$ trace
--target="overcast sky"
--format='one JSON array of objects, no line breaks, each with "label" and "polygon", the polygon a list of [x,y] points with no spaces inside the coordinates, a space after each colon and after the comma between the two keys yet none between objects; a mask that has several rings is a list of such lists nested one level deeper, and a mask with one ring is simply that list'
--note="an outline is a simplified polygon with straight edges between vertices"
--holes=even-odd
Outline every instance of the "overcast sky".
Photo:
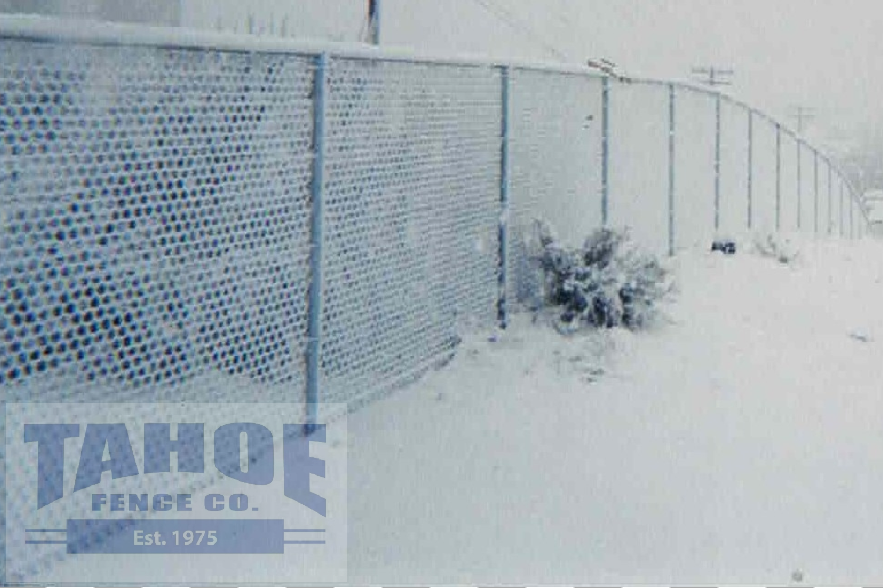
[{"label": "overcast sky", "polygon": [[[382,43],[434,54],[475,54],[514,59],[582,62],[587,57],[605,57],[617,63],[625,73],[658,77],[686,78],[692,66],[714,64],[735,69],[733,93],[781,117],[797,104],[819,108],[820,121],[830,124],[883,119],[878,111],[883,103],[883,0],[382,0]],[[284,17],[288,33],[355,41],[364,25],[365,0],[184,0],[191,21],[214,26],[222,19],[225,27],[244,22],[251,10],[261,26],[279,28]]]}]

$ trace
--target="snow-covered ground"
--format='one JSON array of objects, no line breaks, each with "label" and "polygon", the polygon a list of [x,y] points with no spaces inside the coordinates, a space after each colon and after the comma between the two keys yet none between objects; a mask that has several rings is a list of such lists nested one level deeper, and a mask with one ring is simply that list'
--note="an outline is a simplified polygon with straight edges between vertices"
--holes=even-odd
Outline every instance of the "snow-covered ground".
[{"label": "snow-covered ground", "polygon": [[566,338],[523,315],[496,343],[476,337],[464,343],[452,363],[408,388],[363,408],[349,418],[349,578],[352,585],[643,584],[866,585],[883,579],[883,243],[870,241],[798,242],[799,258],[788,264],[744,251],[730,257],[708,252],[687,252],[672,260],[681,292],[668,309],[668,320],[650,332],[606,331]]},{"label": "snow-covered ground", "polygon": [[[348,417],[348,584],[357,586],[630,585],[880,585],[883,580],[883,290],[883,241],[797,243],[798,257],[788,264],[747,251],[731,256],[701,251],[683,253],[671,261],[681,290],[659,325],[649,332],[597,331],[566,337],[528,315],[517,316],[511,329],[489,342],[488,336],[467,338],[450,364],[410,386],[362,408]],[[83,560],[68,559],[54,570],[59,578],[82,576]]]}]

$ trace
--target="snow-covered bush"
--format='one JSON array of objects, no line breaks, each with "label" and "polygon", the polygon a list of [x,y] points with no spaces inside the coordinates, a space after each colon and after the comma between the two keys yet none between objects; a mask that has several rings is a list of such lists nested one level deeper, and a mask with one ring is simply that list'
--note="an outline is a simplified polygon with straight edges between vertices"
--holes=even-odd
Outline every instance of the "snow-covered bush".
[{"label": "snow-covered bush", "polygon": [[755,236],[754,241],[754,251],[761,256],[775,259],[783,264],[790,264],[797,260],[799,256],[799,252],[796,246],[787,238],[776,234],[768,233],[769,234]]},{"label": "snow-covered bush", "polygon": [[582,248],[568,249],[559,243],[549,225],[543,221],[535,221],[535,255],[544,274],[544,296],[546,305],[559,309],[558,327],[567,331],[575,330],[581,326],[639,328],[648,324],[656,314],[657,303],[671,292],[673,286],[670,274],[656,257],[640,249],[630,238],[628,232],[601,228],[589,235]]}]

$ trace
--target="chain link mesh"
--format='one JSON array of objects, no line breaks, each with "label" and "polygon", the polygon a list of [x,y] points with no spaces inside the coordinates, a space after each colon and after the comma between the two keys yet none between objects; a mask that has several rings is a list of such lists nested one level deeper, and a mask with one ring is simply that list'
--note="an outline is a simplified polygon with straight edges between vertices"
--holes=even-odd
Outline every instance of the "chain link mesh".
[{"label": "chain link mesh", "polygon": [[496,317],[500,191],[502,78],[497,67],[464,67],[393,62],[335,59],[330,63],[326,147],[327,181],[323,265],[322,401],[350,401],[387,386],[455,347],[460,327],[472,318],[489,325]]},{"label": "chain link mesh", "polygon": [[[282,53],[31,41],[0,37],[0,386],[3,401],[154,402],[245,401],[303,403],[305,386],[314,150],[314,57]],[[509,301],[531,301],[540,280],[526,253],[534,217],[548,218],[565,242],[576,245],[601,222],[602,80],[595,77],[516,68],[510,69],[510,218],[501,220],[503,79],[500,67],[339,57],[329,61],[325,110],[320,402],[353,402],[392,388],[455,349],[463,324],[491,324],[496,317],[500,269],[499,226],[505,220],[509,233],[506,294]],[[609,225],[630,227],[635,238],[661,255],[669,248],[669,85],[609,80]],[[699,244],[713,229],[714,175],[714,97],[678,87],[675,124],[675,228],[678,245]],[[748,212],[748,115],[742,105],[722,104],[721,227],[743,229]],[[819,159],[817,211],[815,203],[814,150],[801,146],[801,230],[813,231],[816,211],[821,235],[859,224],[855,205],[839,201],[840,175],[828,191],[828,164]],[[753,116],[751,227],[773,231],[775,215],[775,126],[767,118]],[[783,213],[796,221],[796,144],[785,140]],[[7,465],[17,474],[34,465],[13,460]]]},{"label": "chain link mesh", "polygon": [[780,149],[781,167],[780,171],[781,177],[780,230],[785,231],[798,231],[797,221],[798,217],[797,180],[796,141],[794,136],[783,129],[781,133],[781,144]]},{"label": "chain link mesh", "polygon": [[[0,380],[8,399],[218,398],[216,387],[193,385],[201,377],[219,373],[270,386],[284,383],[286,401],[302,392],[310,241],[313,65],[312,57],[143,47],[70,45],[2,40],[2,240],[2,347]],[[353,398],[352,383],[386,381],[450,347],[462,319],[494,316],[500,181],[501,79],[500,68],[340,58],[330,61],[326,148],[327,189],[322,367],[330,399]],[[531,289],[523,247],[534,216],[549,217],[567,242],[577,243],[600,222],[602,81],[598,78],[514,68],[511,74],[511,180],[509,294],[515,300]],[[631,225],[638,239],[664,250],[667,223],[668,86],[610,80],[610,223]],[[676,222],[682,241],[708,231],[713,184],[713,96],[680,88],[676,105]],[[756,116],[753,149],[755,226],[771,228],[774,215],[774,125]],[[738,178],[748,139],[739,121],[743,108],[722,104],[722,212],[745,186]],[[811,172],[801,174],[801,224],[806,226],[814,189]],[[827,167],[822,161],[819,176],[819,223],[828,229]],[[783,211],[796,219],[791,186],[785,179]],[[802,170],[812,172],[812,152],[803,147]],[[783,175],[795,176],[789,156],[783,156]],[[839,220],[839,207],[831,206],[831,220]]]},{"label": "chain link mesh", "polygon": [[218,390],[183,384],[213,371],[265,384],[285,383],[295,397],[303,386],[304,295],[308,254],[309,160],[303,147],[311,143],[311,69],[303,59],[139,48],[76,47],[74,51],[47,45],[2,41],[5,67],[0,68],[3,145],[0,160],[4,176],[0,267],[3,338],[0,381],[9,397],[75,400],[217,398]]},{"label": "chain link mesh", "polygon": [[815,216],[816,212],[815,208],[814,191],[813,168],[814,154],[811,148],[805,143],[801,143],[800,148],[800,193],[801,227],[801,231],[811,232],[815,232]]},{"label": "chain link mesh", "polygon": [[602,79],[563,75],[545,71],[513,69],[510,74],[511,85],[510,120],[511,187],[509,213],[508,300],[532,302],[539,285],[536,269],[529,258],[528,243],[532,235],[534,219],[541,218],[549,222],[563,242],[579,246],[591,230],[601,225]]},{"label": "chain link mesh", "polygon": [[675,137],[676,143],[675,162],[675,245],[677,249],[709,246],[715,233],[715,177],[716,97],[706,93],[677,89],[676,94]]},{"label": "chain link mesh", "polygon": [[[65,46],[0,39],[0,314],[0,383],[4,401],[120,402],[239,401],[248,389],[248,400],[302,402],[304,373],[305,287],[307,283],[310,147],[312,140],[312,68],[304,58],[134,47]],[[33,465],[10,455],[10,475],[32,471]],[[14,506],[23,496],[6,496],[11,514],[28,512]],[[156,414],[158,422],[170,421],[172,414]]]},{"label": "chain link mesh", "polygon": [[610,163],[610,225],[614,227],[628,226],[636,241],[660,256],[668,252],[668,229],[669,209],[668,205],[669,161],[669,89],[667,85],[624,82],[611,82],[610,95],[610,135],[609,139]]},{"label": "chain link mesh", "polygon": [[[752,229],[761,232],[775,232],[776,156],[776,135],[775,124],[766,118],[755,116],[753,125],[752,166]],[[808,172],[812,173],[811,166]]]},{"label": "chain link mesh", "polygon": [[822,233],[825,235],[834,235],[838,232],[837,219],[838,207],[833,188],[833,178],[829,173],[829,165],[825,158],[820,157],[819,162],[819,186],[822,215]]},{"label": "chain link mesh", "polygon": [[735,234],[746,229],[748,225],[748,127],[749,113],[742,107],[727,100],[723,100],[721,106],[721,154],[720,177],[721,190],[720,207],[720,230],[722,234]]}]

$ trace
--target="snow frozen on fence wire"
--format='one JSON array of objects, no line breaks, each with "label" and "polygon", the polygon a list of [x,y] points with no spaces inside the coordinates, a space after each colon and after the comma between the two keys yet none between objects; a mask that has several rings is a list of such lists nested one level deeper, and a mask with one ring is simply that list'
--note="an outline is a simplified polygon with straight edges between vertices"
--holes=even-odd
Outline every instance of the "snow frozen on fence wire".
[{"label": "snow frozen on fence wire", "polygon": [[[312,419],[317,402],[357,403],[401,386],[456,351],[465,325],[494,325],[499,314],[535,297],[541,284],[528,249],[533,218],[546,217],[559,231],[561,247],[571,248],[600,226],[630,226],[633,240],[657,257],[708,245],[721,232],[799,228],[808,234],[858,236],[863,228],[851,188],[829,160],[804,143],[813,165],[803,164],[800,181],[782,184],[790,169],[780,154],[788,129],[742,103],[684,85],[650,80],[608,79],[582,71],[407,57],[202,35],[186,39],[155,32],[126,44],[115,27],[69,32],[54,21],[0,18],[3,143],[0,147],[0,297],[0,387],[7,401],[216,401],[258,400],[294,402]],[[723,101],[721,125],[714,125],[717,101]],[[7,508],[19,498],[8,493]]]}]

